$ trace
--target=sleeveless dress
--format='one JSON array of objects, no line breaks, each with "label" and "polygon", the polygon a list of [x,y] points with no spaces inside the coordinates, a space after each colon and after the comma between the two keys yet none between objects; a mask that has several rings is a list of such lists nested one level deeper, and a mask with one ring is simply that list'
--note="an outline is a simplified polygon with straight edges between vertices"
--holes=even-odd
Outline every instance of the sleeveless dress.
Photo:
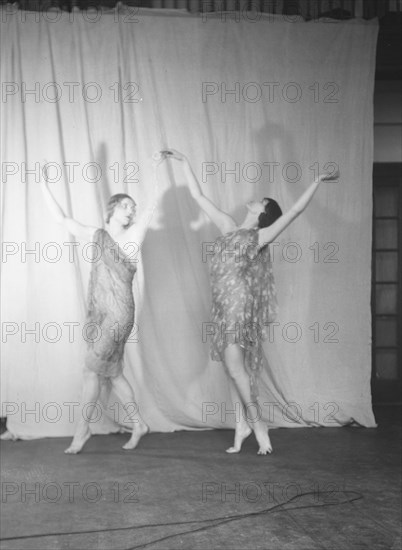
[{"label": "sleeveless dress", "polygon": [[134,275],[136,271],[136,264],[126,256],[109,234],[103,229],[98,229],[94,236],[95,249],[88,290],[86,323],[84,332],[88,347],[85,363],[88,368],[104,378],[115,377],[122,374],[124,347],[134,325],[134,317],[135,309],[132,285]]},{"label": "sleeveless dress", "polygon": [[219,237],[216,241],[210,264],[210,272],[212,291],[212,314],[211,359],[224,362],[224,349],[231,344],[239,344],[245,351],[245,366],[250,378],[250,387],[253,400],[258,395],[257,380],[263,366],[264,357],[261,343],[267,336],[267,325],[275,319],[278,310],[269,246],[258,249],[258,229],[239,229]]}]

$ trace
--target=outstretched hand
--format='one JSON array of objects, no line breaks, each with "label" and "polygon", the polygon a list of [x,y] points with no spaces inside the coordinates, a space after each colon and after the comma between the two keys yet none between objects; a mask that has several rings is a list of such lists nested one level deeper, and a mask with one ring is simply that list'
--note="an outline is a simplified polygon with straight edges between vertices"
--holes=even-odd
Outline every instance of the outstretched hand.
[{"label": "outstretched hand", "polygon": [[339,170],[336,170],[336,171],[330,174],[328,173],[319,175],[317,179],[321,182],[324,181],[330,182],[331,181],[336,181],[339,179],[340,175],[340,174]]},{"label": "outstretched hand", "polygon": [[166,158],[173,158],[177,160],[181,161],[185,160],[186,157],[181,153],[178,151],[174,149],[167,149],[159,152],[163,155],[165,159]]},{"label": "outstretched hand", "polygon": [[174,149],[166,149],[157,152],[153,155],[153,159],[157,165],[161,164],[162,162],[168,158],[173,158],[177,160],[182,161],[186,160],[186,158],[183,154],[178,151]]}]

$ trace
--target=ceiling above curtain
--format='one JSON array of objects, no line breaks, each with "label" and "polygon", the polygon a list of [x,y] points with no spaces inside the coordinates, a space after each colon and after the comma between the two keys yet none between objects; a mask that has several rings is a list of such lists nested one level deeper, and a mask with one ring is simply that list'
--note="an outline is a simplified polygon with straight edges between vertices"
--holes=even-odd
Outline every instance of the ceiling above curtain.
[{"label": "ceiling above curtain", "polygon": [[[165,9],[179,9],[202,13],[206,12],[255,11],[262,13],[281,14],[289,17],[294,16],[300,16],[306,20],[324,17],[330,17],[336,19],[349,19],[355,17],[369,19],[376,17],[380,18],[389,13],[401,12],[401,0],[253,0],[125,0],[121,1],[113,0],[22,0],[11,4],[16,8],[33,11],[44,11],[56,8],[67,11],[75,9],[83,10],[105,8],[113,9],[120,4],[135,7]],[[8,4],[6,0],[1,0],[0,4]]]}]

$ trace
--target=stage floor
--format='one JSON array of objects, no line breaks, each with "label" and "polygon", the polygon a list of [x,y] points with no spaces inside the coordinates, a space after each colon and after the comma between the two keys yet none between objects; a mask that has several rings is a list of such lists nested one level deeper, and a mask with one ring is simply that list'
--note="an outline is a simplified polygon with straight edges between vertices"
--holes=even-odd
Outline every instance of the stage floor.
[{"label": "stage floor", "polygon": [[70,440],[65,438],[10,442],[1,442],[2,489],[1,524],[2,549],[149,549],[314,550],[401,549],[401,491],[400,480],[401,440],[400,407],[378,407],[375,411],[379,426],[375,429],[351,428],[274,429],[270,433],[274,451],[272,455],[258,456],[256,442],[251,435],[240,454],[228,455],[223,451],[232,444],[233,431],[176,432],[169,434],[156,433],[145,436],[135,451],[124,451],[121,447],[129,437],[122,434],[92,437],[81,454],[74,456],[62,453]]}]

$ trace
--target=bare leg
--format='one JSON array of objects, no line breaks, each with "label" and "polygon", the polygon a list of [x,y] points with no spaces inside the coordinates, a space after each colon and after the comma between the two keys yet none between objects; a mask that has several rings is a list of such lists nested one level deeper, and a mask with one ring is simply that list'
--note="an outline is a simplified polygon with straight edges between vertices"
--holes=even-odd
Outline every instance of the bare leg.
[{"label": "bare leg", "polygon": [[112,385],[114,391],[121,401],[126,412],[131,417],[134,413],[136,418],[133,421],[133,432],[128,442],[123,447],[123,449],[128,450],[134,449],[143,435],[144,435],[150,430],[141,416],[136,403],[134,391],[128,381],[122,373],[118,377],[111,379]]},{"label": "bare leg", "polygon": [[[247,375],[244,363],[244,353],[241,347],[236,344],[228,346],[225,350],[225,361],[229,374],[233,381],[244,405],[249,404],[253,402],[251,397],[249,376]],[[258,454],[265,454],[273,452],[269,437],[267,427],[259,418],[251,423],[250,426],[253,430],[259,446]]]},{"label": "bare leg", "polygon": [[234,405],[236,410],[237,410],[236,406],[238,402],[240,406],[240,418],[236,420],[235,434],[233,446],[226,449],[226,453],[236,453],[240,452],[243,441],[250,435],[252,431],[246,420],[244,408],[242,400],[239,394],[235,384],[231,378],[230,383],[230,387],[233,405]]},{"label": "bare leg", "polygon": [[64,452],[68,454],[76,454],[80,452],[87,441],[90,438],[91,434],[89,427],[89,422],[92,417],[100,392],[100,381],[98,375],[86,368],[84,370],[84,381],[82,397],[82,404],[86,406],[86,418],[81,414],[72,443]]}]

